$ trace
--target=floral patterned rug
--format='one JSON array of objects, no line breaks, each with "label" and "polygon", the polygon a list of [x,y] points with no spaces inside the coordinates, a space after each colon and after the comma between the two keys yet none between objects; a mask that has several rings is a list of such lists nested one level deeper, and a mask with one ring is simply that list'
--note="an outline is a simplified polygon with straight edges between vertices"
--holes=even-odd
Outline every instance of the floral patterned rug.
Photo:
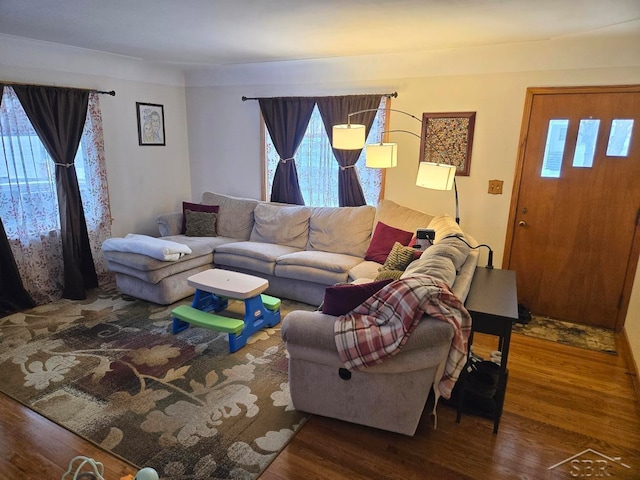
[{"label": "floral patterned rug", "polygon": [[571,323],[540,316],[532,315],[531,321],[526,324],[514,324],[512,332],[516,333],[552,341],[564,344],[612,354],[617,355],[614,332],[607,329]]},{"label": "floral patterned rug", "polygon": [[[190,298],[170,306],[161,306],[119,295],[114,285],[93,290],[86,301],[63,300],[0,318],[0,390],[34,410],[140,468],[146,466],[154,467],[162,478],[201,479],[255,479],[262,472],[305,422],[307,415],[292,409],[287,382],[287,355],[278,327],[257,332],[245,347],[230,355],[228,349],[228,335],[203,328],[190,328],[176,335],[171,334],[171,310],[179,304],[189,304]],[[307,305],[283,301],[282,316],[292,309],[313,309]],[[243,304],[235,301],[229,308],[241,319]]]}]

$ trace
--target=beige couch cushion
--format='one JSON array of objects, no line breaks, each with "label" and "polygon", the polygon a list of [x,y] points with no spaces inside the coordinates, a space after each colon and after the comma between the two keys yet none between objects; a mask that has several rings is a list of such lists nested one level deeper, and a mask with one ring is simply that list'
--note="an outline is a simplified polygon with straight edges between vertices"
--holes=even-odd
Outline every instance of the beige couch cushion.
[{"label": "beige couch cushion", "polygon": [[437,256],[449,258],[452,262],[457,272],[460,269],[466,260],[471,250],[469,246],[462,241],[461,237],[452,237],[443,239],[438,243],[430,247],[422,254],[421,258],[432,256]]},{"label": "beige couch cushion", "polygon": [[309,241],[306,250],[313,250],[350,255],[363,258],[369,245],[372,232],[373,221],[376,209],[372,206],[362,206],[358,207],[317,207],[313,209],[310,219]]},{"label": "beige couch cushion", "polygon": [[355,266],[362,262],[361,258],[343,254],[314,251],[301,251],[282,255],[277,258],[277,264],[280,266],[297,266],[314,268],[320,270],[345,273]]},{"label": "beige couch cushion", "polygon": [[379,263],[365,260],[349,270],[349,279],[352,281],[364,280],[366,281],[374,279],[377,276],[382,265]]},{"label": "beige couch cushion", "polygon": [[456,269],[452,260],[446,256],[434,255],[426,255],[426,253],[434,247],[430,247],[421,258],[412,262],[402,274],[401,278],[406,278],[415,275],[421,274],[430,275],[451,287],[452,287],[456,280]]},{"label": "beige couch cushion", "polygon": [[217,219],[217,235],[222,236],[245,240],[249,240],[254,224],[254,217],[253,212],[259,202],[255,200],[236,197],[210,192],[205,192],[202,196],[202,204],[219,206],[219,213]]},{"label": "beige couch cushion", "polygon": [[312,209],[308,207],[300,206],[283,206],[266,203],[259,203],[254,210],[254,226],[250,238],[251,241],[284,245],[304,249],[308,241],[309,220]]},{"label": "beige couch cushion", "polygon": [[409,231],[415,233],[418,228],[427,228],[433,219],[433,215],[428,214],[406,207],[400,205],[390,200],[382,199],[379,203],[376,211],[376,215],[374,221],[374,227],[379,221],[385,224],[405,231]]},{"label": "beige couch cushion", "polygon": [[213,259],[214,264],[218,266],[236,268],[248,270],[258,273],[265,273],[273,276],[277,258],[281,256],[289,254],[299,250],[294,247],[269,243],[265,243],[249,241],[237,242],[223,245],[216,249]]},{"label": "beige couch cushion", "polygon": [[306,250],[299,252],[283,255],[278,258],[275,268],[275,275],[279,277],[323,284],[328,285],[347,281],[349,270],[363,260],[355,256],[341,254]]},{"label": "beige couch cushion", "polygon": [[464,235],[463,231],[453,218],[445,214],[434,216],[427,228],[435,229],[435,238],[433,243],[436,244],[440,242],[444,237],[455,235],[465,236]]}]

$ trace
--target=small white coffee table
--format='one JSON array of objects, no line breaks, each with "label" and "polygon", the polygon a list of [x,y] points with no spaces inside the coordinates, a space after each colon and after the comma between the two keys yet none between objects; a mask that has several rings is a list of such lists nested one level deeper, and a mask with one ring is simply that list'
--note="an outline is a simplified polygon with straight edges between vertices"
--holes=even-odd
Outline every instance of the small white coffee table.
[{"label": "small white coffee table", "polygon": [[[268,281],[255,276],[221,269],[210,269],[188,277],[188,284],[196,288],[196,292],[191,306],[183,305],[175,308],[172,312],[174,317],[172,332],[176,334],[188,328],[192,325],[229,333],[229,344],[230,352],[234,352],[243,347],[250,336],[261,329],[277,325],[280,321],[280,299],[262,294],[268,287]],[[244,300],[245,306],[245,314],[244,321],[222,316],[216,314],[227,308],[229,298],[233,299]]]}]

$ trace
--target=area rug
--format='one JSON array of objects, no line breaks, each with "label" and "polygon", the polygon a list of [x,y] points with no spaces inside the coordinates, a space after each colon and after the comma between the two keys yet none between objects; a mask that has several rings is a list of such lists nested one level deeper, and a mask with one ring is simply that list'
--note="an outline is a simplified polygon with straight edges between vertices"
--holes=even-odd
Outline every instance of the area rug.
[{"label": "area rug", "polygon": [[571,323],[540,316],[532,315],[531,321],[526,324],[514,324],[512,331],[516,333],[552,341],[564,344],[601,352],[617,355],[614,332],[607,329]]},{"label": "area rug", "polygon": [[[288,389],[287,356],[278,327],[260,331],[251,338],[245,347],[230,355],[228,348],[228,335],[203,328],[190,328],[176,335],[171,334],[171,310],[180,304],[188,304],[190,299],[165,307],[119,295],[114,285],[92,290],[85,301],[64,300],[0,318],[0,390],[23,404],[140,468],[147,466],[155,468],[163,479],[256,479],[304,423],[308,416],[293,409]],[[307,305],[283,301],[282,316],[292,309],[314,309]],[[229,308],[241,319],[244,304],[235,301]]]}]

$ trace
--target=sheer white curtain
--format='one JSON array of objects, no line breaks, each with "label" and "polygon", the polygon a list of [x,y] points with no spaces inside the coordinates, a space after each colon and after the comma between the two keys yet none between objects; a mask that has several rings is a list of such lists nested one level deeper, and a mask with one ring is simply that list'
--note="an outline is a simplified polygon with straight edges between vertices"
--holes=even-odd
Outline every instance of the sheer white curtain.
[{"label": "sheer white curtain", "polygon": [[[0,108],[0,214],[25,288],[38,304],[48,303],[59,298],[62,292],[63,266],[58,207],[55,182],[54,164],[32,126],[11,87],[5,87]],[[111,223],[106,182],[101,121],[97,94],[90,94],[89,109],[81,143],[75,161],[91,245],[99,280],[103,283],[110,278],[100,252],[100,246],[103,240],[109,237]]]},{"label": "sheer white curtain", "polygon": [[[339,206],[338,191],[338,172],[339,166],[334,156],[318,109],[315,107],[304,138],[295,156],[296,166],[299,179],[299,183],[306,205],[311,206]],[[364,148],[356,165],[356,168],[368,205],[377,205],[380,195],[382,184],[382,170],[366,168],[365,163],[365,153]],[[268,198],[279,157],[267,132],[265,136],[265,171],[266,193]],[[387,98],[383,97],[380,105],[381,109],[377,114],[366,143],[374,143],[380,141],[381,134],[385,129],[386,116],[384,110]]]},{"label": "sheer white curtain", "polygon": [[111,236],[111,216],[108,189],[101,113],[98,93],[90,93],[87,116],[79,149],[75,161],[77,174],[91,249],[99,285],[113,280],[113,276],[109,271],[101,251],[101,244]]}]

